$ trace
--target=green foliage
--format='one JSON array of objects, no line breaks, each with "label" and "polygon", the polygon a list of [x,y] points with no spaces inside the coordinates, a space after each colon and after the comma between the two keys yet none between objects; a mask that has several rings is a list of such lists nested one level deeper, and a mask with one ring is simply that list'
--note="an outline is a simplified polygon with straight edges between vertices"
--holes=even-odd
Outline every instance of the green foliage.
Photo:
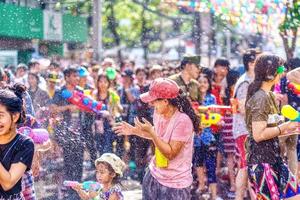
[{"label": "green foliage", "polygon": [[287,15],[284,21],[280,24],[279,28],[280,32],[284,32],[286,30],[296,30],[300,25],[300,2],[295,0],[292,7],[285,8],[287,9]]}]

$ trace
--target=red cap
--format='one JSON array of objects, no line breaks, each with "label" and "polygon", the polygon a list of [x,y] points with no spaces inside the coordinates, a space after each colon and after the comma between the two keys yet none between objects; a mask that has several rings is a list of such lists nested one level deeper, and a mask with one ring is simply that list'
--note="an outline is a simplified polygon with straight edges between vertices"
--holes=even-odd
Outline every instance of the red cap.
[{"label": "red cap", "polygon": [[151,84],[148,92],[141,94],[140,97],[143,102],[148,103],[153,101],[157,99],[169,99],[176,98],[179,94],[179,87],[176,83],[175,81],[165,78],[156,78]]}]

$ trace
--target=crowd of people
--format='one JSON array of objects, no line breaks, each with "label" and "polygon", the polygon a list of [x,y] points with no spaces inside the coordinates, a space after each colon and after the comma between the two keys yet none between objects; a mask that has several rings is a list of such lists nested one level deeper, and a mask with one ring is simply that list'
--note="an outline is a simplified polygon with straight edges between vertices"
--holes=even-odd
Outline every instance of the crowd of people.
[{"label": "crowd of people", "polygon": [[[280,108],[287,104],[300,111],[300,95],[289,87],[289,83],[299,84],[300,72],[300,58],[295,58],[285,61],[280,57],[262,52],[256,49],[248,49],[241,56],[244,68],[244,74],[232,66],[227,58],[218,58],[212,67],[201,65],[201,57],[196,55],[185,55],[177,67],[172,67],[165,63],[152,65],[145,67],[135,66],[134,60],[118,64],[112,58],[105,58],[102,63],[93,62],[73,64],[64,68],[58,59],[45,66],[35,60],[25,64],[2,66],[0,70],[0,147],[1,151],[0,178],[0,199],[37,199],[34,187],[34,177],[38,177],[40,169],[48,166],[46,160],[63,159],[63,173],[56,171],[62,176],[58,184],[60,199],[123,199],[120,181],[123,177],[141,181],[144,200],[168,199],[190,199],[209,192],[211,199],[218,200],[221,192],[218,184],[225,179],[228,185],[227,198],[240,200],[247,196],[252,199],[299,199],[300,189],[298,185],[300,168],[300,141],[298,137],[300,130],[299,122],[286,121],[280,114]],[[86,152],[88,152],[91,169],[95,171],[95,180],[103,185],[98,191],[86,190],[81,185]],[[17,128],[24,127],[48,129],[50,136],[50,143],[36,145]],[[100,105],[105,105],[101,111],[85,110],[83,104],[70,101],[77,93],[95,100]],[[203,123],[206,118],[210,119],[211,114],[221,114],[221,120],[216,123]],[[62,180],[79,182],[70,188],[63,185]],[[71,97],[66,97],[66,91],[72,93]],[[135,173],[127,173],[133,169]]]}]

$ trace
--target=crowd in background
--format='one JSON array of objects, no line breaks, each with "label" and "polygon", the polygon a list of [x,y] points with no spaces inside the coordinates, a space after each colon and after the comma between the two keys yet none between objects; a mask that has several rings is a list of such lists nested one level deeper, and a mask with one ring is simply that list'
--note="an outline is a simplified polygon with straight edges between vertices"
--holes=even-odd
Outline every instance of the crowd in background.
[{"label": "crowd in background", "polygon": [[[218,110],[222,115],[222,122],[214,126],[202,128],[200,133],[195,133],[193,161],[194,177],[193,192],[200,195],[209,190],[213,199],[217,199],[219,194],[217,183],[224,182],[228,183],[228,198],[242,199],[247,186],[246,155],[244,144],[248,133],[244,120],[244,111],[241,103],[246,99],[248,86],[254,79],[254,64],[255,58],[262,53],[255,49],[248,49],[242,56],[245,74],[241,74],[240,70],[230,65],[230,60],[223,58],[217,58],[213,66],[200,66],[201,57],[187,54],[176,66],[168,66],[168,63],[162,63],[149,66],[136,66],[134,61],[130,60],[122,63],[116,63],[112,58],[105,58],[103,62],[79,63],[63,67],[59,60],[54,61],[49,64],[41,63],[37,60],[33,60],[25,64],[21,63],[16,66],[9,65],[1,67],[0,78],[2,82],[11,83],[22,83],[26,85],[28,94],[32,102],[32,108],[27,108],[42,126],[48,130],[51,135],[52,149],[43,155],[40,160],[42,164],[41,168],[47,168],[47,162],[42,162],[49,158],[53,160],[63,158],[63,171],[61,180],[67,180],[82,181],[83,165],[86,160],[92,163],[102,154],[112,152],[122,158],[135,173],[128,173],[125,177],[142,181],[150,156],[153,152],[151,141],[133,136],[117,136],[112,129],[115,123],[123,121],[133,124],[135,117],[144,118],[152,123],[153,109],[139,99],[139,95],[148,91],[152,81],[158,78],[171,78],[188,94],[190,101],[205,106],[214,105],[239,106],[233,103],[233,99],[239,99],[240,112],[236,113],[229,110]],[[77,106],[67,103],[62,97],[63,89],[78,90],[107,106],[107,110],[100,115],[80,110]],[[294,174],[298,174],[298,162],[300,158],[300,145],[297,135],[287,137],[280,144],[287,149],[282,156],[288,159],[289,166]],[[276,99],[280,105],[288,104],[299,110],[300,98],[287,88],[287,80],[284,76],[276,92]],[[300,58],[295,58],[286,62],[285,67],[287,71],[300,66]],[[76,193],[70,190],[65,190],[71,199],[76,199]],[[85,158],[85,152],[89,153],[89,159]]]}]

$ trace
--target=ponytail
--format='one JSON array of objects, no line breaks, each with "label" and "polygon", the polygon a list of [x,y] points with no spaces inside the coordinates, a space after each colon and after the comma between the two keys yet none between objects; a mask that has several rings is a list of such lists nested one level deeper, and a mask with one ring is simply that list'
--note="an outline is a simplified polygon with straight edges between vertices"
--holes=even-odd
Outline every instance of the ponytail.
[{"label": "ponytail", "polygon": [[197,133],[200,131],[199,128],[200,123],[199,118],[194,111],[194,110],[191,105],[190,101],[188,99],[184,94],[182,90],[180,90],[180,93],[178,97],[171,99],[168,100],[170,104],[177,108],[180,112],[184,113],[189,116],[193,124],[194,131]]},{"label": "ponytail", "polygon": [[246,102],[259,90],[262,85],[262,82],[264,81],[255,79],[249,86],[248,89],[247,95]]},{"label": "ponytail", "polygon": [[26,90],[26,86],[19,83],[18,83],[11,86],[6,86],[2,89],[0,91],[0,104],[6,107],[7,111],[12,114],[19,113],[20,113],[20,116],[17,122],[18,124],[24,122],[26,117],[25,114],[25,110],[23,102],[23,97]]}]

